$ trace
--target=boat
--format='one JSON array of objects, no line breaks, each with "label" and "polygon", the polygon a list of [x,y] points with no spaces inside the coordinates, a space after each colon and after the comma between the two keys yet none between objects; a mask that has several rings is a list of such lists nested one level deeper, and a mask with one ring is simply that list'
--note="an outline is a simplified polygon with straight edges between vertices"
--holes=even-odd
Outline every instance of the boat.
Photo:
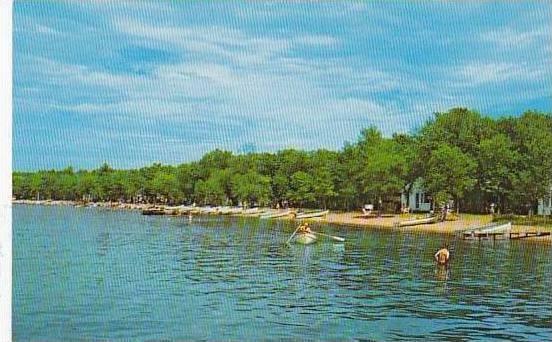
[{"label": "boat", "polygon": [[296,243],[303,244],[311,244],[316,242],[317,240],[317,236],[312,233],[299,233],[295,235],[294,240]]},{"label": "boat", "polygon": [[179,211],[180,209],[180,212],[184,214],[184,213],[188,213],[195,210],[196,208],[192,206],[180,206]]},{"label": "boat", "polygon": [[404,221],[396,223],[397,228],[398,227],[405,227],[418,225],[427,224],[432,224],[437,222],[438,218],[437,216],[432,216],[430,217],[425,218],[410,220]]},{"label": "boat", "polygon": [[162,208],[157,207],[153,207],[151,208],[146,208],[142,210],[142,215],[163,215],[165,214],[165,210]]},{"label": "boat", "polygon": [[254,213],[247,214],[249,215],[246,216],[251,217],[260,217],[266,215],[270,214],[269,213],[269,212],[262,210],[259,211]]},{"label": "boat", "polygon": [[165,215],[169,215],[176,216],[181,215],[184,211],[182,210],[186,207],[182,206],[166,206],[165,208],[164,206]]},{"label": "boat", "polygon": [[242,211],[243,210],[242,208],[228,207],[222,207],[219,211],[218,213],[221,215],[234,215]]},{"label": "boat", "polygon": [[221,215],[229,215],[230,211],[230,208],[228,207],[217,207],[217,209],[216,214]]},{"label": "boat", "polygon": [[212,214],[216,214],[218,210],[217,207],[201,207],[200,210],[200,214],[204,214],[207,215]]},{"label": "boat", "polygon": [[294,211],[290,210],[287,210],[287,211],[272,213],[266,214],[259,217],[262,219],[270,219],[283,217],[288,216],[294,214]]},{"label": "boat", "polygon": [[482,233],[496,233],[511,230],[512,224],[511,226],[511,222],[507,222],[507,223],[494,224],[482,227],[478,229],[476,229],[477,232]]},{"label": "boat", "polygon": [[234,207],[229,210],[229,214],[231,215],[235,215],[239,214],[243,212],[243,208],[239,207]]},{"label": "boat", "polygon": [[298,219],[317,218],[319,217],[326,216],[329,212],[329,210],[325,210],[325,211],[314,212],[298,214],[295,218]]},{"label": "boat", "polygon": [[508,237],[512,227],[511,222],[505,223],[496,223],[484,226],[479,228],[471,229],[463,232],[464,239],[471,239],[492,238],[494,239]]},{"label": "boat", "polygon": [[261,214],[261,210],[257,207],[253,208],[251,208],[249,209],[243,210],[241,214],[244,216],[259,216],[257,215]]}]

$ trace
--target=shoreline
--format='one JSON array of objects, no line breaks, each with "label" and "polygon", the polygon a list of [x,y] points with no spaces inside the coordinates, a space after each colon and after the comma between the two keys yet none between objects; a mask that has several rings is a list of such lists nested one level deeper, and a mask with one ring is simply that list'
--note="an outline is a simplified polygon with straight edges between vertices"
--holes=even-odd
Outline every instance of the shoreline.
[{"label": "shoreline", "polygon": [[[491,215],[482,215],[460,214],[457,220],[397,228],[396,222],[417,218],[414,214],[399,214],[388,217],[362,217],[362,212],[330,212],[324,219],[316,218],[311,222],[331,224],[340,227],[346,227],[356,229],[369,229],[388,230],[408,232],[441,234],[449,237],[459,234],[464,231],[477,228],[491,223],[492,219]],[[116,210],[141,211],[155,206],[151,204],[137,204],[113,202],[93,202],[85,204],[81,202],[61,200],[12,200],[12,205],[31,205],[58,206],[92,207]],[[551,232],[551,228],[520,225],[512,225],[512,233],[534,231]],[[161,215],[172,216],[187,216],[187,214],[179,213],[179,208],[185,208],[182,206],[174,207],[163,205],[155,205],[165,212]],[[197,211],[204,211],[200,213],[196,212],[192,215],[224,215],[218,211],[213,211],[215,207],[193,207]],[[543,237],[529,237],[522,240],[545,242],[552,244],[552,235]],[[244,217],[256,217],[253,215],[245,215],[241,213],[227,214],[225,216]],[[291,221],[295,219],[289,216],[272,218],[272,220],[286,220]],[[260,210],[269,210],[273,212],[278,212],[274,209],[266,208],[260,208]]]}]

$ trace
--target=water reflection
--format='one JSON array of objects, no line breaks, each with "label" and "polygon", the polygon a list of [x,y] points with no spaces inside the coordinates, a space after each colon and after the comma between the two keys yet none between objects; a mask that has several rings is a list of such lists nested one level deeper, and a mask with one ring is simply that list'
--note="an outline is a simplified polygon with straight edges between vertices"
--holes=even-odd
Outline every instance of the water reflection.
[{"label": "water reflection", "polygon": [[449,280],[450,276],[450,269],[449,265],[437,265],[435,269],[435,275],[437,280],[441,281],[445,281]]}]

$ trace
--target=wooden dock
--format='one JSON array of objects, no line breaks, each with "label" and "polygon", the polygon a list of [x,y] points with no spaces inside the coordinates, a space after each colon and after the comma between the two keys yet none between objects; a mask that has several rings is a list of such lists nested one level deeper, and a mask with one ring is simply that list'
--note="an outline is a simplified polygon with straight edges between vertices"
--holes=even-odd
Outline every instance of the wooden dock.
[{"label": "wooden dock", "polygon": [[526,231],[528,232],[511,232],[509,237],[513,240],[526,238],[535,237],[542,237],[549,236],[552,234],[549,232],[548,232]]},{"label": "wooden dock", "polygon": [[478,240],[485,239],[500,240],[509,238],[508,232],[485,232],[471,231],[473,232],[469,232],[463,233],[463,238],[466,240]]},{"label": "wooden dock", "polygon": [[515,232],[511,232],[511,223],[506,223],[504,224],[493,224],[476,229],[472,229],[468,231],[462,232],[464,240],[498,240],[507,239],[514,240],[535,237],[544,237],[552,235],[550,232],[533,231]]}]

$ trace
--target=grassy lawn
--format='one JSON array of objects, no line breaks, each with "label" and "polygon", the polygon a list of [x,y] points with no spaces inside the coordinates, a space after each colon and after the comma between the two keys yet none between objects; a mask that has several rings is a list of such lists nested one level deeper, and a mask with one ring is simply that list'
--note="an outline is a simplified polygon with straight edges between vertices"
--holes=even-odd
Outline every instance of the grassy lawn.
[{"label": "grassy lawn", "polygon": [[546,228],[547,231],[552,231],[552,216],[541,216],[535,215],[531,216],[517,215],[500,215],[495,217],[493,221],[496,222],[504,222],[511,221],[512,224],[519,225],[532,226]]}]

